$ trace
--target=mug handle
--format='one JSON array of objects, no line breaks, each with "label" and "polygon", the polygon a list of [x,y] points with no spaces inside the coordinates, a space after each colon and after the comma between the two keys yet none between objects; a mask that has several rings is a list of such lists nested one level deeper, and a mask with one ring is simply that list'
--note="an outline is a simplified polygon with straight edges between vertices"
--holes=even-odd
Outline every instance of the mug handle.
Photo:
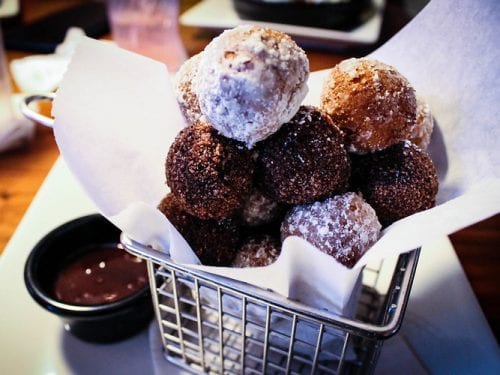
[{"label": "mug handle", "polygon": [[22,114],[28,119],[41,124],[48,127],[53,127],[54,123],[54,119],[41,114],[30,107],[30,104],[35,102],[42,101],[50,101],[52,102],[55,98],[55,93],[48,93],[46,94],[39,94],[26,96],[21,103],[20,108]]}]

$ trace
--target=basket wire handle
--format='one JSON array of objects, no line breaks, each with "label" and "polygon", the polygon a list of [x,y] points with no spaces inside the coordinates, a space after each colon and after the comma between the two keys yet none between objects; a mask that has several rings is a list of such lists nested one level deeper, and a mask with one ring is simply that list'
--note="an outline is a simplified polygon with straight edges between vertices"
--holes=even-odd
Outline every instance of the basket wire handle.
[{"label": "basket wire handle", "polygon": [[50,101],[52,102],[55,98],[55,93],[48,93],[46,94],[38,94],[26,96],[21,103],[20,106],[21,113],[28,119],[41,124],[48,127],[52,128],[54,124],[54,119],[41,114],[35,110],[30,107],[30,104],[41,101]]}]

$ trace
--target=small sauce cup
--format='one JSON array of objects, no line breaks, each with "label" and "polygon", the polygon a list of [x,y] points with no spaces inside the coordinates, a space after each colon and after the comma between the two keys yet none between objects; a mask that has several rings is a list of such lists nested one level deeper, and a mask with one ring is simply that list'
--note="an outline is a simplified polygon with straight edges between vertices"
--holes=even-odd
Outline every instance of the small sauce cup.
[{"label": "small sauce cup", "polygon": [[26,287],[33,299],[44,308],[62,318],[65,329],[75,336],[85,341],[105,343],[125,339],[137,333],[146,327],[153,317],[153,308],[147,275],[146,262],[126,252],[119,243],[120,230],[99,214],[93,214],[70,221],[54,229],[41,239],[33,249],[26,262],[24,275]]}]

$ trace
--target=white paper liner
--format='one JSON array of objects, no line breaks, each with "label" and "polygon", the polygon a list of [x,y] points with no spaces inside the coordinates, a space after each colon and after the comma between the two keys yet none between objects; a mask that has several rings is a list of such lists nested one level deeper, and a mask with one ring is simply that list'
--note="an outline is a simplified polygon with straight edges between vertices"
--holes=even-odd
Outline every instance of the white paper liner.
[{"label": "white paper liner", "polygon": [[[500,8],[494,1],[477,3],[472,0],[434,0],[404,30],[372,56],[397,67],[415,86],[420,95],[428,101],[437,124],[430,146],[431,154],[437,166],[440,182],[437,207],[396,222],[384,231],[383,236],[351,271],[303,240],[292,236],[284,242],[281,256],[275,264],[263,268],[243,269],[196,266],[218,274],[270,289],[313,306],[340,312],[345,308],[362,266],[370,261],[396,255],[448,234],[500,212],[500,154],[497,150],[500,112],[500,77],[498,44]],[[57,142],[66,162],[103,214],[134,239],[158,248],[169,249],[173,259],[182,263],[198,263],[196,257],[184,240],[155,207],[167,192],[164,173],[165,158],[169,146],[184,123],[174,98],[165,65],[92,39],[85,39],[78,48],[58,91],[53,110],[56,120],[54,128]],[[317,104],[323,80],[327,72],[312,73],[309,84],[310,92],[304,103]]]}]

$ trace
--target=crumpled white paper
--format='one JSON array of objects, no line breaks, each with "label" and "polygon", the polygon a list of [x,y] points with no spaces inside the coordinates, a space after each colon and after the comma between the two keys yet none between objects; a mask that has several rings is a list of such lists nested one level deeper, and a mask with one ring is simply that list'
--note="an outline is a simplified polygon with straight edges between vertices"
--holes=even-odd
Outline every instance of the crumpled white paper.
[{"label": "crumpled white paper", "polygon": [[[499,135],[500,71],[497,67],[499,52],[497,38],[500,33],[500,5],[493,1],[477,3],[472,0],[434,0],[403,30],[372,56],[395,66],[410,79],[420,94],[429,102],[437,123],[430,150],[439,172],[440,188],[437,207],[396,222],[384,231],[383,236],[352,270],[347,269],[303,240],[292,236],[284,242],[281,256],[276,263],[267,267],[250,269],[197,266],[212,272],[267,288],[315,307],[328,308],[339,313],[345,307],[362,266],[369,261],[399,254],[500,212],[500,155],[496,146]],[[179,234],[155,207],[167,192],[164,173],[164,162],[169,146],[184,123],[173,95],[165,65],[91,39],[85,39],[79,46],[58,91],[53,111],[56,119],[54,130],[61,152],[70,168],[103,213],[132,238],[158,248],[169,249],[173,259],[183,263],[196,263],[197,259]],[[310,91],[305,103],[317,104],[323,80],[327,72],[311,74]]]}]

